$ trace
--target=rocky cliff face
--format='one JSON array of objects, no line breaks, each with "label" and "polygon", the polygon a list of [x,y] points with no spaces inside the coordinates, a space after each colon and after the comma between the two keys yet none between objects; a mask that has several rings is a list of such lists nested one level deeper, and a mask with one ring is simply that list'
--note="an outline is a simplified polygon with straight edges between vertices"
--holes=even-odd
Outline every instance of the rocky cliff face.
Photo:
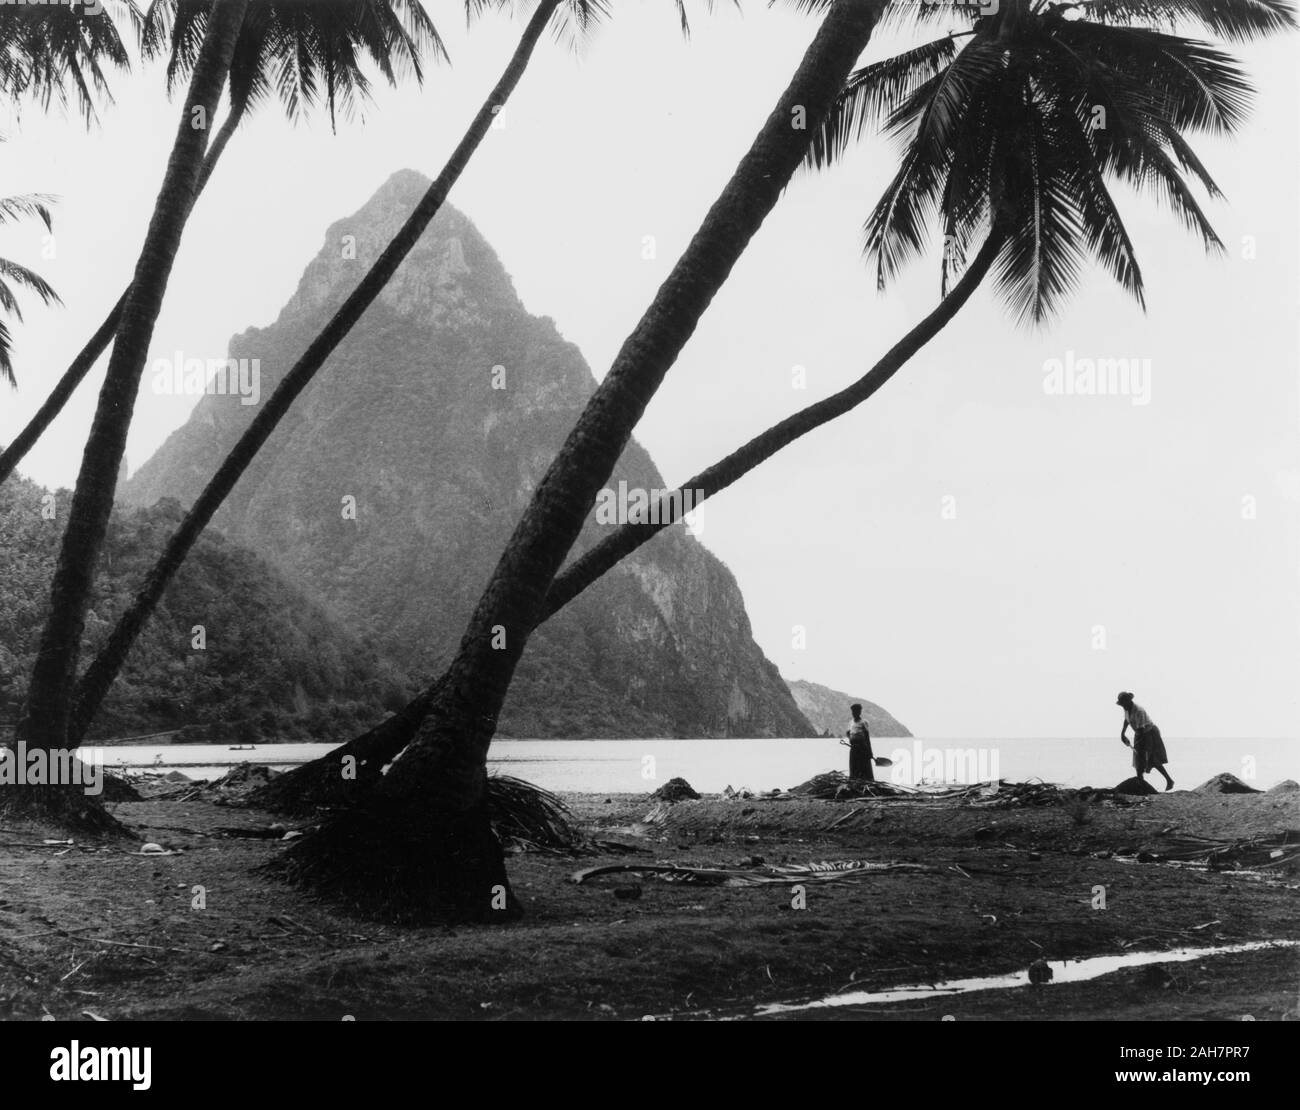
[{"label": "rocky cliff face", "polygon": [[787,684],[798,707],[819,732],[826,732],[841,737],[851,721],[849,706],[857,702],[863,705],[863,716],[873,737],[911,737],[912,733],[882,708],[864,698],[846,694],[818,684],[801,680],[789,680]]},{"label": "rocky cliff face", "polygon": [[[446,206],[380,297],[300,398],[220,512],[215,526],[268,559],[359,634],[376,637],[393,658],[421,680],[449,658],[510,531],[596,382],[578,349],[559,334],[552,320],[527,313],[493,250],[464,215]],[[813,734],[774,666],[755,644],[738,585],[727,568],[680,526],[662,533],[540,629],[530,641],[501,720],[501,733],[517,736],[800,736]],[[261,397],[266,397],[383,248],[428,184],[422,176],[407,170],[389,180],[358,213],[335,224],[275,324],[233,337],[229,357],[259,361]],[[165,495],[189,504],[257,410],[233,395],[203,396],[190,419],[122,488],[125,500],[146,505]],[[633,442],[610,480],[653,490],[665,485],[647,452]],[[578,551],[604,534],[592,515]]]}]

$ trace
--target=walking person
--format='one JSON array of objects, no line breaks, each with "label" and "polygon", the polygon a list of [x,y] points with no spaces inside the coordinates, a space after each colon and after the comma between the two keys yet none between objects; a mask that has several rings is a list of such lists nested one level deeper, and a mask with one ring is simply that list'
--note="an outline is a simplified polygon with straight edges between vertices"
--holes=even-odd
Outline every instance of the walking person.
[{"label": "walking person", "polygon": [[1132,744],[1134,769],[1138,778],[1145,781],[1144,775],[1151,770],[1157,770],[1166,780],[1166,791],[1173,790],[1174,782],[1165,767],[1168,758],[1160,732],[1145,710],[1136,703],[1132,692],[1120,692],[1115,703],[1124,709],[1124,722],[1121,729],[1121,741],[1128,747],[1127,730],[1132,727],[1134,735]]},{"label": "walking person", "polygon": [[852,715],[852,724],[846,732],[850,748],[849,771],[849,779],[863,779],[874,782],[873,759],[869,729],[866,722],[861,717],[863,706],[859,703],[855,703],[849,707]]}]

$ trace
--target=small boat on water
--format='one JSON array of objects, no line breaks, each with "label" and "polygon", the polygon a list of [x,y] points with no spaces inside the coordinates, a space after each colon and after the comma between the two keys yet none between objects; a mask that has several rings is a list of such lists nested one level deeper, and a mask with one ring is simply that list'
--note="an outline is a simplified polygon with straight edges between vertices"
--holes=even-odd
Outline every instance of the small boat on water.
[{"label": "small boat on water", "polygon": [[246,745],[240,745],[228,746],[228,750],[234,751],[251,750],[255,750],[256,746],[257,745],[250,744]]}]

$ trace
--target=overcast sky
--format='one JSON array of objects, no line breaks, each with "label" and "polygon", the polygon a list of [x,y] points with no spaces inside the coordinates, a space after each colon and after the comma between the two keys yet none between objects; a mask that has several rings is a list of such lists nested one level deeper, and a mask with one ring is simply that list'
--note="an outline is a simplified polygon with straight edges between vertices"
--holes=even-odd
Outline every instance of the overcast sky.
[{"label": "overcast sky", "polygon": [[[1017,329],[985,290],[871,402],[780,454],[704,508],[704,540],[738,575],[758,641],[787,677],[807,678],[878,701],[921,736],[1095,736],[1119,732],[1116,690],[1133,689],[1168,736],[1300,736],[1300,436],[1296,39],[1238,49],[1261,91],[1252,122],[1235,142],[1194,141],[1228,198],[1208,208],[1228,255],[1211,259],[1154,200],[1120,197],[1148,284],[1146,315],[1099,272],[1088,275],[1064,316],[1038,335]],[[776,100],[813,33],[814,22],[749,0],[744,17],[725,6],[683,43],[666,0],[619,0],[617,18],[580,52],[549,41],[451,197],[496,247],[531,312],[552,316],[601,376]],[[860,224],[896,164],[892,146],[872,139],[830,174],[800,176],[755,240],[637,429],[668,480],[678,483],[784,415],[854,380],[935,303],[938,255],[881,296],[860,257]],[[490,16],[467,35],[460,3],[434,2],[453,60],[418,89],[380,90],[361,120],[292,127],[269,109],[240,130],[190,221],[152,349],[222,356],[231,334],[274,320],[331,222],[355,210],[398,168],[435,174],[507,58],[522,23]],[[31,308],[15,339],[19,391],[0,386],[0,442],[17,433],[120,292],[135,262],[177,120],[156,68],[113,81],[117,98],[96,129],[31,111],[7,126],[2,191],[56,193],[57,258],[42,260],[38,229],[5,228],[2,254],[39,268],[65,298],[64,309]],[[1068,357],[1150,359],[1149,404],[1127,396],[1060,396],[1045,392],[1045,365]],[[23,467],[47,486],[73,483],[103,366]],[[194,399],[153,395],[146,376],[127,452],[133,470],[185,419]],[[870,58],[905,44],[896,35],[873,44]],[[806,367],[806,390],[792,388],[793,367]],[[642,258],[644,236],[656,237],[657,258]]]}]

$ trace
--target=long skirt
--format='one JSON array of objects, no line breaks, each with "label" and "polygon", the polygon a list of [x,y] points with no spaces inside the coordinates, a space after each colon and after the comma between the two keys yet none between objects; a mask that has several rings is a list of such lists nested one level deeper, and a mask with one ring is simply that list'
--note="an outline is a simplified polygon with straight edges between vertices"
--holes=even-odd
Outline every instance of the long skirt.
[{"label": "long skirt", "polygon": [[850,744],[849,775],[851,779],[862,779],[874,781],[872,751],[869,743],[854,742]]},{"label": "long skirt", "polygon": [[1152,726],[1136,733],[1133,744],[1133,767],[1138,774],[1144,774],[1159,766],[1165,765],[1168,761],[1166,750],[1158,727]]}]

